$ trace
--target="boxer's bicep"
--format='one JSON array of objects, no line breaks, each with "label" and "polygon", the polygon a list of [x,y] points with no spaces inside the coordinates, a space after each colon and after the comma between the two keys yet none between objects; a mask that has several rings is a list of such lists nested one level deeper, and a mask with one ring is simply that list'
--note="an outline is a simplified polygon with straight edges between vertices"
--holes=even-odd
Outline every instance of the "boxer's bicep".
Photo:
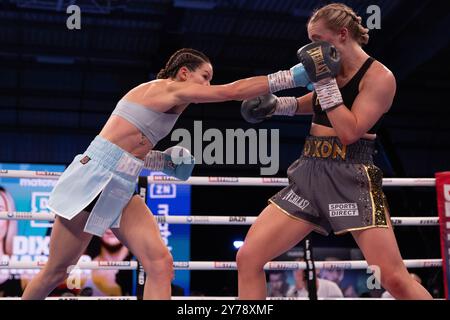
[{"label": "boxer's bicep", "polygon": [[387,73],[377,77],[377,78],[366,84],[360,92],[354,102],[352,108],[352,112],[354,113],[357,123],[357,131],[362,135],[369,131],[381,117],[385,113],[388,111],[392,104],[394,97],[396,88],[395,79],[392,73]]}]

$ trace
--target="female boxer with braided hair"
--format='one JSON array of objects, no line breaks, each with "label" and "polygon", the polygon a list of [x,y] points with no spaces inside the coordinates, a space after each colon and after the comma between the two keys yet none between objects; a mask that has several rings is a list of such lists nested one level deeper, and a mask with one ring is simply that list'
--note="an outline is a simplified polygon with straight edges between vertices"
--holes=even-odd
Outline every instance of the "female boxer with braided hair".
[{"label": "female boxer with braided hair", "polygon": [[351,232],[369,264],[380,267],[382,286],[398,299],[430,299],[430,295],[423,287],[411,278],[403,262],[390,222],[387,204],[382,189],[382,171],[373,165],[372,156],[377,128],[383,115],[391,108],[396,89],[395,77],[384,65],[370,57],[361,47],[368,42],[368,30],[361,25],[361,20],[352,9],[342,4],[330,4],[314,12],[307,25],[309,39],[314,42],[299,50],[298,56],[315,88],[313,92],[299,98],[291,97],[278,98],[272,95],[244,101],[242,105],[242,115],[250,122],[257,122],[270,117],[281,102],[286,110],[292,110],[290,114],[313,114],[310,136],[306,139],[302,156],[289,167],[288,174],[290,184],[270,199],[269,203],[249,230],[244,243],[237,255],[239,297],[243,299],[263,299],[266,295],[266,286],[263,265],[297,244],[313,230],[326,235],[332,230],[337,234]]},{"label": "female boxer with braided hair", "polygon": [[60,178],[49,198],[49,209],[57,215],[51,235],[49,260],[43,269],[28,285],[22,299],[42,299],[67,277],[68,268],[76,263],[94,234],[100,237],[110,227],[119,240],[130,249],[143,265],[147,276],[144,292],[144,299],[167,299],[171,297],[170,285],[173,272],[172,258],[162,239],[156,222],[143,199],[133,194],[136,180],[143,167],[161,171],[181,179],[188,179],[193,169],[193,160],[187,150],[175,147],[163,153],[153,150],[157,142],[169,134],[179,116],[190,103],[213,102],[246,99],[278,90],[307,85],[309,81],[302,65],[298,64],[290,69],[265,76],[249,78],[223,85],[211,86],[213,68],[208,58],[201,52],[191,49],[181,49],[173,54],[164,69],[160,71],[156,80],[141,84],[130,91],[120,100],[106,124],[84,153],[76,157]]}]

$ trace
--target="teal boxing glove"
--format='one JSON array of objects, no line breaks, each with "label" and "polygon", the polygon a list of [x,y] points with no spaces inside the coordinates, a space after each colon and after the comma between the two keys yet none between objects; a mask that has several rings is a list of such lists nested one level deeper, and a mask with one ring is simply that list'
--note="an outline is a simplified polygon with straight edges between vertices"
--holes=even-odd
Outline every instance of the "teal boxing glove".
[{"label": "teal boxing glove", "polygon": [[270,93],[272,93],[283,90],[298,87],[305,87],[312,91],[313,89],[313,85],[303,64],[299,63],[288,70],[284,70],[273,73],[268,75],[268,78]]},{"label": "teal boxing glove", "polygon": [[144,167],[151,170],[160,171],[166,174],[166,175],[174,177],[180,180],[187,180],[191,176],[193,169],[195,165],[195,158],[191,154],[188,149],[179,146],[175,146],[168,149],[163,152],[155,150],[150,151],[146,156],[144,160]]},{"label": "teal boxing glove", "polygon": [[290,68],[290,71],[292,75],[295,87],[305,87],[311,82],[308,77],[305,67],[302,63],[300,63]]}]

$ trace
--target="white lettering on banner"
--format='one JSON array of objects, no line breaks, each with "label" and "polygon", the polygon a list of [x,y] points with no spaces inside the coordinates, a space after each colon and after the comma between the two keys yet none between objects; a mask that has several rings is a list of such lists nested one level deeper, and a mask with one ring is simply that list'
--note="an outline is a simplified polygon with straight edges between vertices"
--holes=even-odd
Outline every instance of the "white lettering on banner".
[{"label": "white lettering on banner", "polygon": [[177,189],[175,184],[151,184],[150,187],[150,198],[155,199],[159,199],[176,198],[177,193]]},{"label": "white lettering on banner", "polygon": [[[169,238],[171,235],[171,233],[169,229],[169,224],[167,223],[158,223],[162,239],[170,251],[172,250],[172,247],[168,246],[169,242]],[[167,204],[158,204],[157,215],[169,216],[169,205]]]},{"label": "white lettering on banner", "polygon": [[282,200],[288,201],[302,210],[309,206],[310,202],[296,194],[293,190],[290,190],[287,194],[283,196]]},{"label": "white lettering on banner", "polygon": [[[51,211],[48,208],[48,203],[50,195],[50,192],[32,192],[31,209],[32,213],[38,213],[42,212],[47,213]],[[43,222],[38,222],[34,220],[30,220],[30,226],[33,228],[47,228],[52,227],[53,223]]]},{"label": "white lettering on banner", "polygon": [[49,198],[50,194],[50,192],[32,192],[32,202],[31,204],[32,208],[31,208],[33,213],[45,212],[49,212],[48,205]]},{"label": "white lettering on banner", "polygon": [[56,185],[57,181],[58,180],[48,179],[33,179],[21,178],[19,181],[20,186],[27,187],[53,187]]},{"label": "white lettering on banner", "polygon": [[13,242],[13,253],[16,255],[49,255],[49,249],[50,237],[48,236],[43,237],[41,236],[15,236]]},{"label": "white lettering on banner", "polygon": [[356,203],[338,203],[336,204],[329,204],[329,209],[330,217],[355,216],[359,215],[358,207]]},{"label": "white lettering on banner", "polygon": [[[156,184],[154,183],[149,185],[149,197],[152,199],[169,199],[176,198],[177,194],[177,188],[176,184]],[[151,172],[150,176],[155,177],[161,177],[172,178],[168,176],[163,176],[162,177],[160,173]]]}]

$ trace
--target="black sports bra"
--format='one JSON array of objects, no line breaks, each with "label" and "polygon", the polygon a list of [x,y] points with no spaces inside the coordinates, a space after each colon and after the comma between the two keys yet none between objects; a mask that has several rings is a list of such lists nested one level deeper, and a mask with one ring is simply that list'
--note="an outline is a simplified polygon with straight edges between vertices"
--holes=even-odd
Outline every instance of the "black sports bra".
[{"label": "black sports bra", "polygon": [[[349,82],[343,87],[339,89],[342,95],[343,100],[346,107],[351,110],[354,101],[359,93],[359,84],[361,80],[369,68],[376,59],[369,57]],[[312,121],[313,123],[325,126],[331,128],[332,126],[329,120],[326,112],[321,109],[319,101],[315,91],[313,94],[313,111],[314,113]],[[377,122],[368,132],[370,134],[375,134],[380,125],[381,121],[383,117],[381,117]]]}]

